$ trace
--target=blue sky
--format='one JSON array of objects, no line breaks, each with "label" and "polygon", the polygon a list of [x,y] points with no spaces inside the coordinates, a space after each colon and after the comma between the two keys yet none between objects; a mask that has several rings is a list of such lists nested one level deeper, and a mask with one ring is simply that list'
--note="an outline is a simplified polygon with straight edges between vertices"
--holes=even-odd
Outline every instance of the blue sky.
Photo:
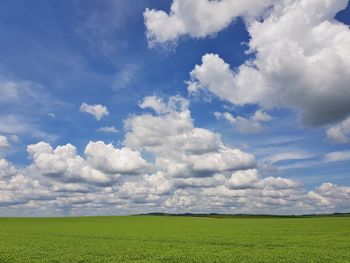
[{"label": "blue sky", "polygon": [[[43,176],[43,185],[53,188],[55,178],[47,175],[33,157],[29,157],[26,146],[44,142],[54,147],[72,144],[77,148],[77,155],[84,156],[84,150],[89,142],[102,141],[106,144],[111,143],[115,149],[126,147],[139,152],[142,157],[153,165],[156,159],[165,156],[163,152],[147,150],[147,146],[137,148],[127,141],[125,135],[136,131],[136,127],[127,128],[125,122],[134,118],[154,113],[154,106],[140,107],[145,97],[153,96],[166,103],[176,96],[181,97],[189,102],[189,109],[194,127],[203,128],[221,136],[219,143],[255,156],[255,162],[250,169],[257,169],[260,178],[279,177],[298,182],[304,191],[312,191],[326,182],[339,187],[346,193],[350,192],[350,160],[349,141],[330,137],[328,130],[342,126],[341,132],[346,138],[350,133],[345,123],[350,112],[341,106],[346,102],[350,105],[349,96],[340,97],[350,73],[345,68],[338,80],[330,80],[330,86],[339,85],[340,89],[334,88],[330,105],[324,104],[323,109],[337,105],[337,98],[341,109],[335,109],[339,114],[320,124],[305,120],[304,116],[314,100],[299,103],[298,99],[291,101],[283,97],[282,88],[293,89],[294,79],[289,79],[284,75],[255,75],[268,83],[277,83],[272,95],[281,96],[282,100],[261,98],[236,103],[240,98],[222,95],[236,88],[234,83],[220,94],[217,77],[213,76],[214,82],[203,80],[194,67],[213,69],[201,59],[206,54],[217,54],[221,60],[209,61],[228,64],[230,73],[239,78],[240,65],[254,60],[257,68],[264,63],[266,54],[257,32],[252,34],[253,27],[248,20],[267,21],[277,13],[277,1],[270,1],[269,7],[276,13],[260,15],[268,10],[267,6],[258,9],[256,4],[224,22],[213,30],[201,31],[202,22],[199,14],[198,28],[183,28],[172,37],[162,40],[161,32],[170,32],[178,24],[165,23],[153,28],[148,25],[143,13],[147,9],[168,14],[173,1],[140,0],[136,1],[117,0],[93,1],[13,1],[0,2],[0,97],[0,135],[6,138],[0,157],[5,159],[20,173],[31,179],[33,166],[38,170],[35,176]],[[343,32],[330,30],[330,34],[343,34],[342,40],[328,47],[325,39],[323,44],[332,50],[341,50],[349,37],[350,7],[338,7],[336,18],[324,18],[332,23],[341,24]],[[83,103],[105,106],[110,113],[98,120],[91,114],[79,110]],[[180,18],[173,23],[184,23],[187,13],[182,9],[171,14]],[[302,88],[315,88],[300,84],[301,88],[287,96],[300,96],[300,102],[309,95],[303,95]],[[10,213],[17,214],[19,207],[24,205],[29,212],[28,203],[33,200],[27,199],[17,207],[11,203]],[[77,207],[72,203],[69,207],[74,213],[91,214],[91,210]],[[340,205],[333,204],[324,211],[342,211],[348,194]],[[168,205],[166,209],[197,211],[195,206],[178,208],[178,204],[172,207]],[[117,173],[119,186],[126,182],[129,174]],[[252,117],[259,110],[268,116],[266,120],[256,120]],[[158,201],[168,204],[180,189],[169,190],[167,201]],[[115,127],[119,132],[99,132],[100,127]],[[166,173],[158,167],[137,176],[153,175],[156,171]],[[319,69],[320,74],[331,74],[320,59],[322,63]],[[138,211],[133,205],[126,206],[122,213]],[[199,86],[197,92],[189,92],[189,82]],[[44,212],[35,210],[39,214],[52,214],[54,204]],[[262,210],[252,208],[246,211],[275,211],[267,206]],[[251,39],[257,42],[255,51],[246,53],[253,46]],[[287,6],[302,0],[282,1]],[[211,16],[226,16],[212,9]],[[323,92],[321,87],[316,88],[315,97]],[[191,197],[198,194],[190,191],[184,194]],[[70,180],[64,181],[56,180],[60,183],[78,183]],[[249,14],[259,9],[259,17]],[[305,48],[302,38],[295,41]],[[323,5],[324,0],[314,0],[316,4]],[[340,55],[345,65],[348,57]],[[235,169],[224,175],[229,178]],[[350,88],[346,83],[344,95]],[[171,114],[172,109],[160,114]],[[192,12],[198,12],[194,3]],[[310,110],[315,114],[316,106]],[[285,72],[295,70],[286,68]],[[323,211],[323,207],[314,210]],[[304,72],[303,65],[298,65]],[[103,191],[94,189],[90,192]]]}]

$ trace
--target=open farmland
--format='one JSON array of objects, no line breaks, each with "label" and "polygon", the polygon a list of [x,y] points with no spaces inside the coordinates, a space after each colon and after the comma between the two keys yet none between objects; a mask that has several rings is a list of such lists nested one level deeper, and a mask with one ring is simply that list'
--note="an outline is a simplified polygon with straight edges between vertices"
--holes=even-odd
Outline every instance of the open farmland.
[{"label": "open farmland", "polygon": [[350,217],[303,217],[299,218],[257,217],[188,217],[166,216],[127,216],[123,217],[82,217],[60,218],[0,218],[0,263],[11,262],[343,262],[350,262]]}]

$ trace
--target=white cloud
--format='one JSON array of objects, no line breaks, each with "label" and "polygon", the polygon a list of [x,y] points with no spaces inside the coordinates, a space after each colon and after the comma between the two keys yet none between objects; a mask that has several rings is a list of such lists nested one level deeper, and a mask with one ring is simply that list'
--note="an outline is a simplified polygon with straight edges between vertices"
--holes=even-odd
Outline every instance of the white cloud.
[{"label": "white cloud", "polygon": [[165,207],[172,208],[177,207],[181,208],[185,207],[187,208],[196,204],[196,200],[195,196],[191,195],[185,191],[181,189],[177,190],[176,190],[172,196],[168,197],[164,204]]},{"label": "white cloud", "polygon": [[140,102],[139,107],[142,109],[149,108],[153,110],[157,113],[164,113],[167,111],[167,107],[165,103],[164,103],[162,99],[156,96],[147,96],[149,97],[145,97],[141,103]]},{"label": "white cloud", "polygon": [[178,188],[192,188],[190,187],[199,188],[208,188],[217,186],[222,185],[224,184],[226,179],[225,175],[221,174],[216,174],[211,177],[188,178],[175,178],[173,181],[174,185]]},{"label": "white cloud", "polygon": [[28,152],[33,161],[34,166],[37,170],[36,172],[54,180],[67,183],[83,182],[95,185],[112,185],[121,174],[130,175],[141,174],[151,167],[142,157],[140,153],[132,150],[125,147],[120,149],[114,148],[113,144],[106,144],[101,141],[89,142],[84,151],[86,159],[78,155],[76,147],[70,144],[57,146],[54,150],[50,144],[43,142],[27,146]]},{"label": "white cloud", "polygon": [[17,173],[16,169],[13,166],[13,165],[8,162],[8,161],[4,159],[0,159],[0,178],[10,177]]},{"label": "white cloud", "polygon": [[54,149],[49,144],[42,142],[39,143],[27,146],[27,149],[33,161],[33,163],[38,170],[38,173],[58,181],[71,182],[81,181],[94,184],[108,184],[112,182],[115,177],[106,175],[103,172],[93,168],[81,157],[77,153],[76,147],[70,144],[59,146]]},{"label": "white cloud", "polygon": [[260,178],[259,179],[258,173],[256,169],[250,169],[248,170],[238,171],[232,174],[232,175],[227,181],[227,187],[231,189],[243,189],[250,188],[254,187]]},{"label": "white cloud", "polygon": [[333,211],[336,209],[347,209],[349,205],[350,195],[350,187],[338,186],[331,183],[323,183],[321,186],[317,187],[314,191],[310,191],[308,195],[308,196],[311,200],[315,200],[322,206],[328,207],[334,209]]},{"label": "white cloud", "polygon": [[264,178],[261,182],[259,182],[265,190],[278,189],[295,189],[299,187],[300,185],[299,183],[293,180],[285,178],[277,177],[270,177],[272,176]]},{"label": "white cloud", "polygon": [[53,185],[53,191],[58,192],[63,192],[80,193],[87,193],[89,190],[87,186],[77,183],[59,183],[59,182]]},{"label": "white cloud", "polygon": [[126,198],[138,203],[146,203],[158,201],[161,196],[165,196],[170,194],[174,189],[171,179],[170,181],[162,172],[159,171],[154,174],[148,175],[144,175],[139,178],[139,180],[131,180],[126,182],[122,185],[120,189],[121,197],[125,199]]},{"label": "white cloud", "polygon": [[232,171],[242,169],[247,169],[255,166],[255,161],[254,156],[249,154],[245,153],[238,149],[233,149],[226,147],[222,146],[217,152],[206,153],[201,155],[195,155],[189,156],[189,161],[191,162],[193,170],[197,173],[204,173],[202,174],[211,173],[215,173],[219,172]]},{"label": "white cloud", "polygon": [[82,112],[90,114],[94,116],[98,121],[102,119],[105,116],[109,115],[109,111],[108,110],[105,106],[98,104],[91,105],[86,103],[84,103],[80,106],[79,110]]},{"label": "white cloud", "polygon": [[253,167],[255,163],[254,157],[237,149],[233,149],[224,145],[221,141],[220,136],[206,129],[198,128],[194,127],[190,112],[188,108],[188,101],[179,97],[172,97],[166,104],[154,96],[150,101],[149,97],[139,106],[144,107],[152,107],[155,111],[155,115],[145,114],[138,116],[134,116],[128,119],[125,124],[127,131],[125,138],[125,144],[132,149],[143,150],[147,151],[155,155],[155,163],[164,172],[170,176],[175,177],[200,177],[211,176],[218,172],[230,171]]},{"label": "white cloud", "polygon": [[114,148],[113,144],[106,144],[100,140],[96,142],[89,142],[85,149],[84,153],[87,158],[88,163],[92,165],[96,169],[108,174],[138,174],[142,172],[149,167],[149,164],[143,159],[139,151],[134,151],[126,147],[119,149]]},{"label": "white cloud", "polygon": [[347,119],[334,126],[329,128],[327,131],[327,137],[331,140],[338,143],[345,143],[349,142],[350,130],[350,117],[347,118]]},{"label": "white cloud", "polygon": [[99,133],[100,132],[113,133],[118,133],[119,131],[116,127],[112,126],[104,126],[106,127],[102,127],[98,128]]},{"label": "white cloud", "polygon": [[243,133],[251,133],[258,132],[262,131],[263,127],[262,128],[261,122],[268,122],[272,120],[271,116],[265,112],[261,110],[257,110],[253,115],[248,118],[242,117],[243,116],[238,116],[234,117],[231,113],[227,112],[215,112],[214,114],[217,119],[224,119],[230,123],[231,124],[237,127],[238,130]]},{"label": "white cloud", "polygon": [[195,66],[191,73],[191,79],[188,84],[188,91],[193,92],[201,90],[210,91],[223,100],[227,100],[235,105],[258,104],[265,108],[278,107],[284,107],[296,109],[300,112],[304,122],[315,126],[329,124],[346,118],[350,112],[350,90],[348,86],[350,79],[350,53],[348,47],[350,43],[350,31],[348,26],[334,20],[335,14],[346,7],[348,1],[344,0],[333,2],[323,0],[305,1],[307,0],[293,1],[286,0],[276,3],[267,13],[265,19],[251,21],[246,23],[251,38],[249,42],[249,51],[255,54],[255,59],[247,61],[237,69],[231,70],[228,64],[216,54],[207,54],[202,57],[202,64]]},{"label": "white cloud", "polygon": [[147,35],[149,46],[152,47],[158,43],[162,44],[176,41],[181,35],[190,35],[191,37],[200,38],[215,34],[227,26],[236,18],[240,16],[255,16],[260,14],[262,10],[271,4],[274,0],[248,0],[244,1],[226,0],[219,1],[201,0],[194,1],[188,0],[173,0],[169,14],[160,10],[151,10],[147,8],[144,12],[144,20],[147,31]]},{"label": "white cloud", "polygon": [[330,162],[346,161],[350,160],[350,151],[339,151],[335,152],[327,153],[325,156],[325,161]]}]

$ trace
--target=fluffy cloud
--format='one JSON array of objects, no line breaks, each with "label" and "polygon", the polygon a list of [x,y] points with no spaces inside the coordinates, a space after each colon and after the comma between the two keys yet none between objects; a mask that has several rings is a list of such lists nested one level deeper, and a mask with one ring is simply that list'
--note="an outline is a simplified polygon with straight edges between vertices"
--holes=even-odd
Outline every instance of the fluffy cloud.
[{"label": "fluffy cloud", "polygon": [[[17,169],[11,164],[7,161],[2,159],[0,162],[0,213],[2,207],[8,212],[11,206],[22,206],[27,204],[30,202],[34,202],[37,200],[49,200],[53,198],[48,189],[42,186],[39,181],[33,178],[28,174],[26,174],[26,171],[21,171]],[[21,172],[25,172],[24,176]]]},{"label": "fluffy cloud", "polygon": [[16,170],[8,161],[4,159],[0,159],[0,178],[10,177],[16,174]]},{"label": "fluffy cloud", "polygon": [[239,131],[243,133],[251,133],[258,132],[262,131],[263,128],[261,124],[263,122],[268,122],[272,120],[272,117],[268,114],[262,110],[258,110],[253,115],[248,118],[247,118],[240,116],[234,117],[231,113],[227,112],[215,112],[214,114],[217,119],[223,119],[227,121],[231,124],[236,126]]},{"label": "fluffy cloud", "polygon": [[176,41],[181,35],[189,35],[192,37],[199,38],[214,34],[226,27],[236,18],[240,16],[255,16],[260,14],[264,8],[268,7],[274,0],[248,0],[241,2],[233,0],[212,1],[208,0],[199,0],[195,1],[187,0],[174,0],[171,6],[169,14],[161,10],[147,9],[144,12],[144,18],[147,31],[147,36],[149,44],[152,48],[157,42],[162,44]]},{"label": "fluffy cloud", "polygon": [[227,187],[231,189],[244,189],[254,187],[256,183],[257,183],[259,179],[258,174],[256,169],[250,169],[248,170],[238,171],[233,174],[232,175],[227,181]]},{"label": "fluffy cloud", "polygon": [[106,144],[101,141],[96,142],[90,142],[86,147],[84,152],[88,162],[90,164],[95,168],[108,174],[138,174],[140,173],[149,167],[148,163],[143,159],[139,151],[134,151],[126,147],[119,149],[114,148],[113,144]]},{"label": "fluffy cloud", "polygon": [[216,174],[211,177],[188,178],[175,178],[173,181],[174,186],[178,188],[208,188],[225,184],[226,176],[222,174]]},{"label": "fluffy cloud", "polygon": [[168,113],[166,114],[158,114],[156,111],[156,115],[146,114],[131,117],[125,121],[125,127],[127,131],[125,138],[125,144],[129,147],[135,149],[142,149],[158,155],[175,155],[184,151],[187,153],[197,153],[214,151],[218,149],[220,142],[220,136],[208,130],[194,127],[190,112],[188,108],[188,101],[181,97],[170,97],[168,104],[166,106]]},{"label": "fluffy cloud", "polygon": [[99,184],[108,184],[112,179],[104,173],[89,166],[83,158],[78,155],[75,146],[70,144],[59,146],[54,149],[49,144],[42,142],[28,146],[27,150],[33,161],[33,163],[38,170],[39,173],[57,180],[65,182],[73,182],[82,181]]},{"label": "fluffy cloud", "polygon": [[338,143],[345,143],[349,142],[350,130],[350,117],[347,118],[347,119],[334,126],[329,128],[327,131],[327,137],[331,140]]},{"label": "fluffy cloud", "polygon": [[94,116],[98,121],[102,119],[105,116],[109,115],[109,111],[108,110],[105,106],[98,104],[91,105],[86,103],[84,103],[80,106],[79,110],[82,112],[90,114]]},{"label": "fluffy cloud", "polygon": [[49,144],[42,142],[28,146],[28,152],[33,161],[33,165],[38,169],[38,173],[56,180],[68,183],[83,182],[100,185],[110,185],[122,174],[135,174],[145,170],[149,166],[146,161],[142,158],[139,152],[133,151],[127,148],[117,149],[112,145],[99,142],[91,142],[85,147],[85,152],[86,160],[77,154],[76,147],[70,144],[59,146],[54,149]]},{"label": "fluffy cloud", "polygon": [[174,190],[174,186],[171,180],[167,177],[161,172],[159,171],[154,174],[148,175],[144,175],[140,177],[135,180],[126,181],[119,189],[121,199],[127,199],[132,202],[137,203],[156,203],[163,198],[164,199],[168,195]]},{"label": "fluffy cloud", "polygon": [[285,107],[296,109],[300,112],[305,123],[315,126],[327,124],[345,119],[350,114],[350,90],[348,86],[350,79],[350,53],[348,47],[350,43],[350,32],[348,26],[334,20],[335,14],[346,7],[347,0],[336,1],[320,0],[307,1],[303,0],[294,1],[288,0],[277,2],[266,14],[264,19],[247,22],[247,28],[251,37],[249,44],[249,52],[255,53],[255,59],[248,61],[233,71],[225,61],[216,54],[207,54],[203,56],[201,65],[196,65],[192,72],[188,87],[189,92],[204,90],[210,91],[220,98],[236,105],[258,104],[265,108],[278,107]]},{"label": "fluffy cloud", "polygon": [[147,96],[149,97],[145,97],[141,103],[139,105],[140,108],[143,109],[149,108],[153,110],[157,113],[164,113],[167,111],[167,107],[166,105],[161,98],[154,96]]},{"label": "fluffy cloud", "polygon": [[[146,114],[132,117],[126,121],[125,126],[128,131],[125,137],[125,144],[132,149],[145,150],[155,155],[155,164],[171,177],[201,177],[210,176],[216,173],[254,167],[255,163],[253,156],[243,152],[238,149],[233,149],[227,146],[222,143],[219,135],[208,130],[194,127],[190,112],[188,108],[188,101],[180,97],[171,97],[167,104],[156,98],[151,99],[158,104],[151,103],[148,96],[140,106],[144,108],[146,104],[155,111],[156,115]],[[162,105],[162,107],[155,107],[155,105]]]},{"label": "fluffy cloud", "polygon": [[178,189],[180,190],[176,190],[173,195],[169,197],[165,200],[164,205],[166,208],[170,208],[179,207],[180,209],[183,208],[187,208],[187,209],[195,205],[197,200],[196,196],[193,195],[185,191],[186,190]]},{"label": "fluffy cloud", "polygon": [[310,191],[307,196],[307,197],[313,201],[315,200],[322,206],[331,208],[336,209],[343,209],[348,207],[348,202],[350,199],[350,187],[339,186],[329,183],[323,183],[321,186],[317,187],[314,191]]}]

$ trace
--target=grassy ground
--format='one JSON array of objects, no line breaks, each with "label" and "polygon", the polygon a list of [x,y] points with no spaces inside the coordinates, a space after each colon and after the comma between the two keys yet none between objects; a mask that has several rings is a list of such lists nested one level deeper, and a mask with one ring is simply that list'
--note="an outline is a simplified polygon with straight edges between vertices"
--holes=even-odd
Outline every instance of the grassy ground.
[{"label": "grassy ground", "polygon": [[152,262],[294,262],[350,262],[350,217],[290,218],[215,218],[193,217],[149,216],[130,216],[128,217],[88,217],[66,218],[0,218],[0,262]]}]

